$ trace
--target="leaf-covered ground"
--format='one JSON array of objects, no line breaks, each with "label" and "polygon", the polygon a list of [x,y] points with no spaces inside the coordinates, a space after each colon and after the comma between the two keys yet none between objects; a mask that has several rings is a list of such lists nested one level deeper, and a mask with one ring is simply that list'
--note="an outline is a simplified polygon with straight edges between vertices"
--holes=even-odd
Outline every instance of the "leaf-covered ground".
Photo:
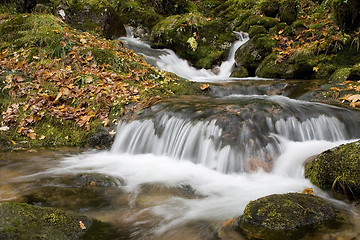
[{"label": "leaf-covered ground", "polygon": [[[99,38],[86,32],[79,32],[69,27],[56,17],[52,15],[42,14],[23,14],[14,16],[6,15],[0,15],[0,73],[1,101],[0,105],[1,117],[0,135],[17,145],[19,141],[26,141],[38,145],[81,145],[84,140],[83,134],[87,135],[94,127],[105,126],[113,122],[124,113],[125,107],[139,110],[157,102],[162,98],[172,96],[176,94],[188,94],[192,85],[173,76],[148,65],[144,59],[123,46],[122,42],[117,40],[111,41]],[[64,125],[60,128],[68,131],[56,131],[57,125]],[[78,132],[81,136],[75,136],[73,132]],[[201,91],[198,85],[195,91]]]}]

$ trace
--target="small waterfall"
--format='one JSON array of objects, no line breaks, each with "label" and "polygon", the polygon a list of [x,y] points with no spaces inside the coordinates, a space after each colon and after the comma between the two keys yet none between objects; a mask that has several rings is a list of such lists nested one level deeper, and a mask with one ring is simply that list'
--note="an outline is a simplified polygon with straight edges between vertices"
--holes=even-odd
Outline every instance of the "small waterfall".
[{"label": "small waterfall", "polygon": [[[207,108],[199,105],[189,113],[189,106],[178,100],[178,104],[187,111],[183,111],[172,104],[160,106],[158,111],[151,116],[129,122],[124,121],[120,122],[115,142],[112,148],[113,152],[136,154],[145,154],[150,153],[160,156],[166,156],[181,160],[187,160],[225,173],[254,171],[260,168],[270,172],[275,161],[284,150],[282,143],[284,138],[288,141],[303,142],[316,140],[321,141],[340,141],[360,137],[360,132],[350,126],[354,119],[360,119],[359,114],[342,109],[325,105],[294,100],[285,97],[277,96],[272,97],[254,95],[256,96],[235,96],[226,98],[225,104],[220,102],[225,99],[217,100],[222,109],[235,103],[239,105],[245,104],[245,108],[236,115],[231,111],[211,112],[204,113],[201,109]],[[250,109],[249,101],[254,105]]]},{"label": "small waterfall", "polygon": [[234,58],[236,50],[243,44],[247,42],[249,38],[247,33],[240,32],[234,32],[239,39],[234,43],[230,49],[228,57],[226,61],[221,64],[218,68],[218,74],[213,73],[211,70],[203,69],[197,69],[189,65],[187,61],[178,57],[173,50],[165,49],[154,49],[149,45],[143,42],[138,39],[133,38],[130,30],[128,28],[128,37],[120,39],[126,43],[128,48],[132,49],[136,52],[143,55],[149,63],[157,67],[162,70],[175,73],[179,76],[189,80],[196,81],[212,81],[228,79],[230,77],[232,69],[235,63],[235,59]]}]

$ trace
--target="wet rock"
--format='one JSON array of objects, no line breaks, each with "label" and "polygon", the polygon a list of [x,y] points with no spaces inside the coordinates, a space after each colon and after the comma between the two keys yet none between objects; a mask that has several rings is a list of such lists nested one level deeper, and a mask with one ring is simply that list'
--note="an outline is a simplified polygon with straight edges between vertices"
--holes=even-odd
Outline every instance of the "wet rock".
[{"label": "wet rock", "polygon": [[46,208],[20,203],[14,203],[4,202],[0,204],[0,239],[13,240],[45,240],[52,239],[63,240],[86,239],[114,239],[114,234],[115,230],[109,225],[96,220],[91,219],[85,216],[69,211],[64,211],[52,208]]},{"label": "wet rock", "polygon": [[238,66],[240,67],[235,67],[232,72],[231,75],[231,77],[240,78],[244,78],[249,76],[248,70],[243,66]]},{"label": "wet rock", "polygon": [[360,141],[346,144],[326,151],[317,156],[314,160],[306,164],[305,172],[305,176],[310,179],[311,182],[322,189],[327,190],[332,190],[338,193],[341,193],[345,195],[349,198],[358,198],[360,195]]},{"label": "wet rock", "polygon": [[80,174],[82,175],[70,176],[64,176],[53,178],[48,178],[42,179],[40,183],[35,183],[25,191],[23,193],[24,202],[31,204],[40,206],[55,207],[63,209],[67,209],[79,212],[87,212],[96,209],[100,209],[108,207],[112,204],[113,199],[123,194],[122,185],[122,180],[98,174]]},{"label": "wet rock", "polygon": [[303,237],[308,233],[316,231],[321,226],[325,225],[328,227],[336,227],[342,223],[344,219],[337,209],[333,206],[321,198],[311,195],[296,193],[289,193],[287,194],[277,194],[266,196],[251,202],[247,205],[242,216],[237,219],[239,227],[239,231],[249,239],[282,240],[290,240],[299,239]]}]

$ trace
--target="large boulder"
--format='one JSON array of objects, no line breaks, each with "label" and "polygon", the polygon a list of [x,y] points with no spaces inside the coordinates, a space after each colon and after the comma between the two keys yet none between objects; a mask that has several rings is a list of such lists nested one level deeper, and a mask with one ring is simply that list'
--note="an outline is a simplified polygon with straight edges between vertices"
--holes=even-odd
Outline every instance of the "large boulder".
[{"label": "large boulder", "polygon": [[333,12],[333,17],[337,24],[345,30],[347,31],[351,31],[355,30],[359,27],[360,19],[360,2],[357,0],[332,0],[331,3],[332,8]]},{"label": "large boulder", "polygon": [[64,240],[87,239],[113,239],[116,232],[110,225],[101,222],[70,211],[66,211],[50,208],[46,208],[19,203],[2,202],[4,203],[0,203],[0,239],[13,240]]},{"label": "large boulder", "polygon": [[236,66],[240,67],[241,66],[245,67],[248,71],[250,76],[254,76],[256,68],[258,67],[265,57],[271,53],[274,46],[276,46],[276,41],[272,39],[267,35],[263,34],[256,35],[247,42],[240,47],[236,52],[235,56]]},{"label": "large boulder", "polygon": [[305,172],[305,176],[310,179],[311,182],[320,188],[326,190],[332,190],[347,195],[348,198],[360,197],[360,141],[346,144],[326,151],[317,156],[314,160],[306,164]]},{"label": "large boulder", "polygon": [[281,22],[284,22],[290,25],[297,19],[297,17],[299,10],[299,5],[300,5],[298,0],[283,0],[280,7],[280,18]]},{"label": "large boulder", "polygon": [[124,23],[111,4],[106,0],[99,1],[61,1],[57,4],[53,3],[55,11],[55,13],[67,23],[72,26],[79,30],[102,34],[105,37],[109,39],[115,39],[122,36],[126,36],[126,32],[124,27]]},{"label": "large boulder", "polygon": [[201,68],[210,68],[218,63],[226,54],[235,38],[235,35],[229,30],[227,25],[218,20],[209,19],[200,13],[195,12],[179,15],[173,15],[166,18],[159,22],[152,30],[151,37],[150,39],[154,47],[163,48],[169,48],[174,50],[179,56],[188,60],[196,67]]},{"label": "large boulder", "polygon": [[336,226],[345,220],[342,216],[331,204],[320,198],[312,195],[296,193],[289,193],[287,194],[276,194],[267,196],[250,202],[246,207],[242,216],[237,219],[238,223],[239,229],[248,239],[280,240],[293,240],[302,238],[308,233],[315,231],[321,226],[325,225],[330,226]]},{"label": "large boulder", "polygon": [[277,61],[278,57],[278,52],[273,52],[264,59],[261,63],[256,70],[256,76],[260,77],[269,78],[292,79],[308,79],[312,78],[313,74],[315,73],[314,69],[315,65],[314,56],[310,53],[298,53],[294,55],[287,59],[280,62]]}]

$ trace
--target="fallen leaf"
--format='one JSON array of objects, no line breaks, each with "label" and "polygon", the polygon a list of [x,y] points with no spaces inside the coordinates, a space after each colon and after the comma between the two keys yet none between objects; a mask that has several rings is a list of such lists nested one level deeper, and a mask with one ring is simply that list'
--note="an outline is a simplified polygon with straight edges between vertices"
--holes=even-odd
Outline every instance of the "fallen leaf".
[{"label": "fallen leaf", "polygon": [[307,188],[302,191],[302,194],[308,194],[313,195],[314,193],[313,188],[309,187],[311,188]]},{"label": "fallen leaf", "polygon": [[84,225],[82,221],[79,221],[79,225],[82,230],[86,230],[86,226]]},{"label": "fallen leaf", "polygon": [[199,88],[202,90],[206,90],[205,89],[209,88],[210,85],[208,84],[201,84],[203,85]]}]

